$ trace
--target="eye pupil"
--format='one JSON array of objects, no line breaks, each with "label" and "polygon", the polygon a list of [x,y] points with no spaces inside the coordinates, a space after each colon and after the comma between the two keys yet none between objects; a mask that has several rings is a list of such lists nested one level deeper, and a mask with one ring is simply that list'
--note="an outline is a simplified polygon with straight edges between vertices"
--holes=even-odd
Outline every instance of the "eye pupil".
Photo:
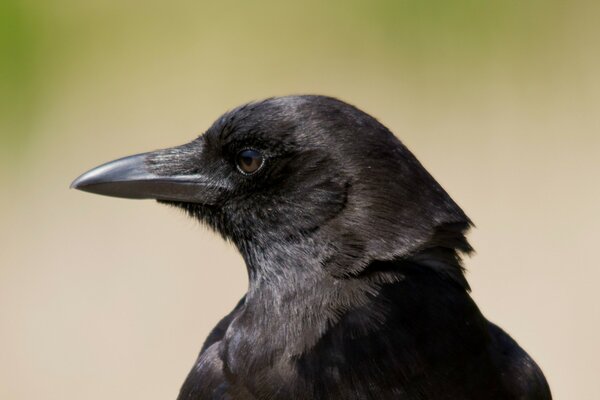
[{"label": "eye pupil", "polygon": [[246,174],[251,174],[256,172],[263,166],[264,159],[261,153],[255,150],[251,149],[247,149],[241,151],[238,155],[236,160],[238,168],[240,169],[240,171]]}]

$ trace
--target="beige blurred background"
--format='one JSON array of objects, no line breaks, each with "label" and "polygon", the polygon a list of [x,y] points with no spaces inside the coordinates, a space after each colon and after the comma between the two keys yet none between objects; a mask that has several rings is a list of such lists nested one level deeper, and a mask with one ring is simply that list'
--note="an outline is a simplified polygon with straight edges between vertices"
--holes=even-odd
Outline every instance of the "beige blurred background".
[{"label": "beige blurred background", "polygon": [[512,334],[544,369],[556,399],[600,399],[600,310],[598,249],[600,216],[600,42],[599,7],[595,1],[446,0],[257,2],[147,1],[1,0],[0,9],[0,399],[174,399],[208,331],[241,298],[246,286],[245,266],[234,249],[180,213],[149,201],[136,202],[95,196],[67,189],[71,180],[85,170],[116,157],[182,143],[203,132],[221,113],[243,102],[275,95],[313,93],[337,96],[376,116],[405,142],[478,225],[469,237],[478,253],[466,262],[473,295],[485,314]]}]

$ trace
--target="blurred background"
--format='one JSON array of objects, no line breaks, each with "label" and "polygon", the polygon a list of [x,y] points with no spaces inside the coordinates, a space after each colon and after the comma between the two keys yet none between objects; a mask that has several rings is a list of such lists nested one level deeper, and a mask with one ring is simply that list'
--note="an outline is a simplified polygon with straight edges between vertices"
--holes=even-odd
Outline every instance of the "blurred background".
[{"label": "blurred background", "polygon": [[70,181],[89,168],[124,155],[180,144],[202,133],[221,113],[247,101],[284,94],[313,93],[337,96],[375,116],[400,137],[478,225],[469,236],[478,254],[466,261],[473,295],[485,315],[512,334],[542,367],[557,399],[597,399],[600,364],[599,267],[595,253],[600,237],[600,47],[599,4],[593,1],[519,0],[286,1],[204,1],[1,0],[0,9],[0,398],[10,400],[43,399],[174,399],[208,331],[241,297],[246,287],[245,266],[235,250],[206,229],[176,211],[149,201],[134,202],[69,191]]}]

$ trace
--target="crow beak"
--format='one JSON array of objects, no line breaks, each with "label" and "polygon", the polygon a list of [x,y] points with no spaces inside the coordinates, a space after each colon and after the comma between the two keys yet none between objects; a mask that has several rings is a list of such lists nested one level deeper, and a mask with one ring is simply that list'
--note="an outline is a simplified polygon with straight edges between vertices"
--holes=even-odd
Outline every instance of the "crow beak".
[{"label": "crow beak", "polygon": [[154,154],[150,152],[131,156],[112,161],[97,167],[83,174],[73,181],[70,187],[76,189],[101,195],[134,199],[151,199],[180,202],[208,204],[215,204],[227,188],[221,182],[216,182],[201,174],[187,175],[158,175],[150,170],[147,160]]}]

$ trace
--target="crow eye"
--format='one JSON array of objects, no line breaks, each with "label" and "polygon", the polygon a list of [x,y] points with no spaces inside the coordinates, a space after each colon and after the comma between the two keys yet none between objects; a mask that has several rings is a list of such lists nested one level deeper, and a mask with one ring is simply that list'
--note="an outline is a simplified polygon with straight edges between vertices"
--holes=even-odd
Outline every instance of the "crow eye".
[{"label": "crow eye", "polygon": [[264,162],[264,158],[260,152],[256,150],[250,149],[246,149],[239,152],[236,159],[237,166],[240,171],[244,174],[252,174],[256,172],[263,166]]}]

